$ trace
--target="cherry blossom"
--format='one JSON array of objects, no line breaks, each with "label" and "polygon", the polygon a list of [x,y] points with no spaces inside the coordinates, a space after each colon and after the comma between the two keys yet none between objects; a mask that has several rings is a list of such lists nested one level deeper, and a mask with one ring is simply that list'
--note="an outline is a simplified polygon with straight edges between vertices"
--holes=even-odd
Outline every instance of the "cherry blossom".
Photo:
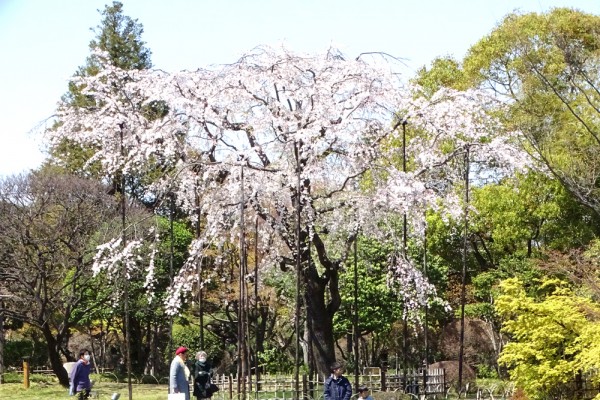
[{"label": "cherry blossom", "polygon": [[[420,94],[418,87],[406,87],[386,63],[370,63],[361,58],[347,59],[334,49],[322,55],[301,55],[259,46],[234,63],[211,69],[170,73],[157,70],[121,70],[105,62],[97,76],[76,78],[76,82],[95,103],[93,107],[78,108],[66,103],[58,105],[59,127],[48,134],[53,143],[67,138],[96,151],[90,162],[100,161],[108,178],[143,175],[150,170],[164,172],[148,188],[158,200],[173,195],[178,207],[187,213],[192,221],[202,218],[203,231],[190,247],[190,257],[176,278],[166,307],[173,313],[180,307],[181,294],[191,290],[197,276],[197,266],[210,249],[220,249],[227,243],[238,243],[242,231],[252,232],[255,221],[259,220],[258,244],[261,268],[294,266],[293,260],[300,252],[305,279],[328,283],[337,272],[358,232],[383,237],[389,234],[385,221],[390,214],[406,213],[416,234],[423,231],[425,210],[434,208],[455,216],[463,210],[453,188],[462,178],[463,155],[467,149],[479,166],[473,171],[500,176],[528,166],[528,157],[518,148],[518,132],[506,132],[490,111],[502,106],[484,92],[443,90],[428,99]],[[433,292],[413,266],[407,261],[392,264],[391,275],[407,307],[420,307]],[[110,270],[116,262],[134,258],[138,242],[128,242],[125,248],[116,240],[99,247],[95,268]],[[411,129],[406,148],[410,169],[405,172],[386,160],[403,149],[389,144],[401,134],[402,122]],[[340,296],[334,283],[328,287],[333,311]],[[300,206],[301,248],[297,247],[296,216]],[[309,243],[313,250],[310,264],[307,259]],[[245,211],[244,226],[239,214]]]}]

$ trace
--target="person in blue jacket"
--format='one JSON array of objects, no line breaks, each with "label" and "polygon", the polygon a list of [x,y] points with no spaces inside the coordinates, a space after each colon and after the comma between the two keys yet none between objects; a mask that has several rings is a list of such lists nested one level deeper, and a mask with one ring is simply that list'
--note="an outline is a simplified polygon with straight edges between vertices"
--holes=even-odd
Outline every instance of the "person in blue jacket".
[{"label": "person in blue jacket", "polygon": [[335,362],[330,366],[331,374],[325,381],[324,386],[324,400],[350,400],[352,393],[352,388],[348,379],[342,375],[343,369],[341,363]]},{"label": "person in blue jacket", "polygon": [[369,392],[370,392],[369,388],[365,385],[362,385],[358,387],[358,399],[356,400],[373,400],[372,395],[371,397]]},{"label": "person in blue jacket", "polygon": [[86,349],[81,349],[79,353],[79,358],[72,370],[70,376],[70,384],[69,395],[77,395],[79,400],[89,398],[91,387],[91,382],[89,377],[91,369],[90,358],[90,352]]}]

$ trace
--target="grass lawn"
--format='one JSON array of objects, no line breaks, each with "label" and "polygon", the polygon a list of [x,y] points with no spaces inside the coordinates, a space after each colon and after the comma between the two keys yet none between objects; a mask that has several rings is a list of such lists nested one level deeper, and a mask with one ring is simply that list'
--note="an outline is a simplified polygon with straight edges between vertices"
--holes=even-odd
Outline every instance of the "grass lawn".
[{"label": "grass lawn", "polygon": [[[4,375],[5,383],[0,386],[0,399],[5,400],[73,400],[76,398],[68,395],[68,389],[61,386],[58,381],[54,376],[44,375],[31,375],[30,386],[27,390],[23,387],[22,376],[14,373],[8,373]],[[118,393],[121,395],[120,400],[128,400],[128,387],[127,383],[119,382],[108,380],[101,376],[93,374],[90,376],[95,383],[92,392],[94,396],[90,399],[97,400],[110,400],[113,393]],[[168,385],[164,384],[132,384],[132,395],[133,399],[144,400],[165,400],[167,397]]]},{"label": "grass lawn", "polygon": [[[68,389],[61,386],[55,376],[37,374],[31,375],[29,390],[23,387],[22,375],[15,373],[6,373],[4,377],[4,384],[0,384],[0,400],[75,400],[76,398],[68,395]],[[120,400],[128,400],[128,384],[122,381],[118,382],[113,374],[103,375],[91,374],[91,379],[95,382],[90,400],[110,400],[113,393],[120,393]],[[153,383],[140,384],[141,379],[134,382],[132,386],[132,399],[139,400],[167,400],[168,385],[164,383],[159,384]],[[277,399],[293,399],[293,392],[271,391],[267,388],[257,396],[261,400]],[[395,392],[374,392],[373,397],[378,400],[415,400],[410,396]],[[231,398],[227,390],[222,390],[213,395],[212,400],[225,400]],[[318,387],[314,394],[314,400],[322,400],[322,388]],[[234,392],[233,398],[237,398]]]},{"label": "grass lawn", "polygon": [[[0,399],[5,400],[73,400],[76,398],[68,395],[68,390],[57,383],[44,384],[32,382],[29,389],[23,388],[23,383],[8,383],[0,385]],[[133,399],[146,400],[165,400],[167,397],[167,385],[139,384],[134,384],[132,387],[132,395]],[[128,400],[128,387],[126,383],[101,382],[94,385],[92,393],[96,395],[90,399],[106,400],[110,400],[112,393],[118,392],[121,395],[120,400]]]}]

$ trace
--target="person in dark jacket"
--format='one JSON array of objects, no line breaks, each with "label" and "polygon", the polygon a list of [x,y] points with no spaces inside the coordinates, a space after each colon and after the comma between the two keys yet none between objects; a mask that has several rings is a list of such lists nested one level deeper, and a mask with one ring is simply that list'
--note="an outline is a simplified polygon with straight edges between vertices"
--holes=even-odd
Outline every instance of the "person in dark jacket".
[{"label": "person in dark jacket", "polygon": [[88,399],[92,385],[89,377],[91,368],[90,359],[90,353],[86,348],[79,351],[79,359],[71,371],[70,380],[70,387],[69,391],[70,395],[77,395],[79,399]]},{"label": "person in dark jacket", "polygon": [[207,353],[203,351],[199,351],[196,356],[196,361],[194,364],[192,371],[193,371],[194,385],[193,394],[198,400],[211,397],[214,392],[218,390],[217,386],[212,384],[211,377],[212,376],[211,365],[207,359]]},{"label": "person in dark jacket", "polygon": [[331,376],[326,379],[324,385],[324,400],[350,400],[352,393],[352,388],[348,379],[342,375],[343,369],[341,363],[335,362],[330,366]]}]

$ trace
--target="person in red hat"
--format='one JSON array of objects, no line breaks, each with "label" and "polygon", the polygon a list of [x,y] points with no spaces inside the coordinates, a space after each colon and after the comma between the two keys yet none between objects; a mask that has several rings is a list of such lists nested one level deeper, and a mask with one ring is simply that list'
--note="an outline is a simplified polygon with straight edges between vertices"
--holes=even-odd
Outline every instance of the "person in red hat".
[{"label": "person in red hat", "polygon": [[175,356],[171,363],[170,370],[169,389],[169,393],[185,393],[185,400],[190,400],[190,395],[188,379],[186,372],[186,362],[188,349],[185,347],[180,347],[175,351]]}]

